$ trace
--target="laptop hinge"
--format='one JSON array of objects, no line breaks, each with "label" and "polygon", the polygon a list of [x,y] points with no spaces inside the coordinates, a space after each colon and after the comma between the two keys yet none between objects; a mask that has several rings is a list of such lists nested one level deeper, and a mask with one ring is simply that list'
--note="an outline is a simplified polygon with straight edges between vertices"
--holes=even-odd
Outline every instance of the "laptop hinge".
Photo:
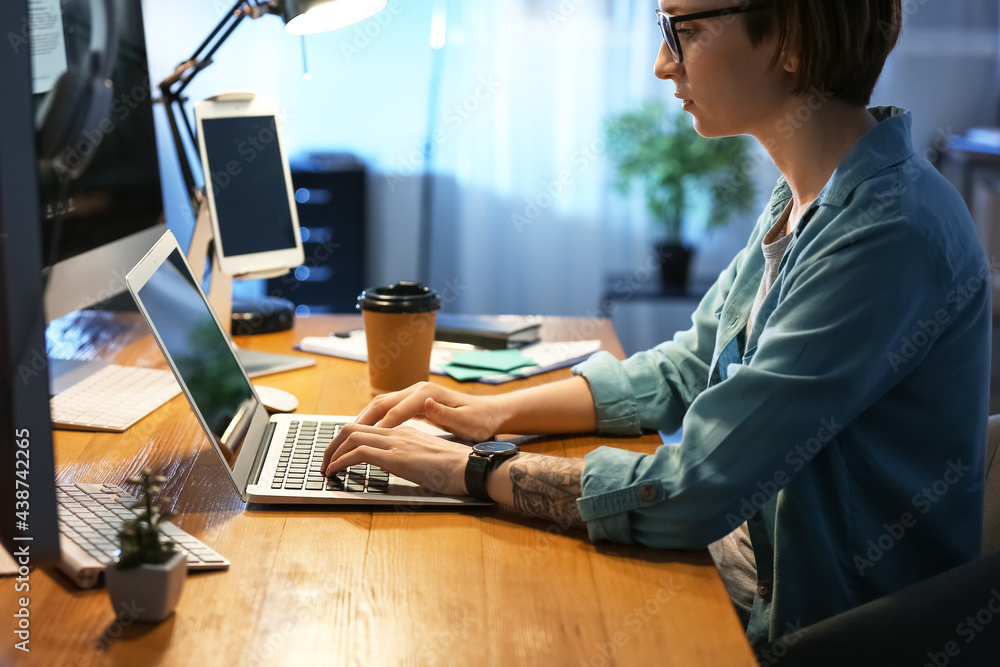
[{"label": "laptop hinge", "polygon": [[269,421],[266,425],[262,440],[265,445],[259,448],[251,470],[251,476],[253,485],[258,484],[263,465],[265,454],[268,450],[277,423]]}]

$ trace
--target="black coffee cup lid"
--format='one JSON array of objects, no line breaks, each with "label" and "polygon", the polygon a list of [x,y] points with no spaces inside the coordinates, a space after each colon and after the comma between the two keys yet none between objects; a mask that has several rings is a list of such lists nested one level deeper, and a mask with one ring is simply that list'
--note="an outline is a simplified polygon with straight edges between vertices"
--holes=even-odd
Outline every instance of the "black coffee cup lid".
[{"label": "black coffee cup lid", "polygon": [[373,287],[365,289],[357,299],[357,309],[385,313],[420,313],[436,311],[440,309],[441,305],[440,299],[434,291],[420,283],[401,281],[386,287]]}]

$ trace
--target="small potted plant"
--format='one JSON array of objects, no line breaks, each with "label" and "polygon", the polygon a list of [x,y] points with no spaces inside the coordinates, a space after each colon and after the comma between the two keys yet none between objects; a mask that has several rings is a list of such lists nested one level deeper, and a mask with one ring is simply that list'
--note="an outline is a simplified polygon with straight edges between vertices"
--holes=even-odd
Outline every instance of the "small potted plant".
[{"label": "small potted plant", "polygon": [[706,223],[707,229],[727,224],[736,212],[748,210],[754,203],[754,187],[745,169],[750,162],[749,143],[746,137],[705,138],[698,134],[686,113],[669,110],[662,101],[651,101],[634,110],[608,120],[605,126],[609,157],[616,168],[616,187],[626,195],[637,180],[642,184],[647,207],[656,222],[663,226],[664,238],[658,245],[656,255],[661,261],[661,273],[665,287],[683,289],[686,284],[692,248],[685,246],[682,232],[685,216],[691,214],[701,193],[708,193],[711,201],[711,211]]},{"label": "small potted plant", "polygon": [[131,508],[138,511],[136,518],[124,521],[120,534],[120,552],[106,568],[105,577],[109,596],[116,613],[139,620],[157,622],[170,615],[179,599],[187,573],[187,561],[183,552],[177,551],[174,545],[162,532],[161,525],[172,517],[171,513],[162,511],[159,503],[168,502],[168,498],[160,495],[160,485],[166,481],[163,476],[153,476],[150,469],[144,468],[139,475],[128,479],[128,483],[139,484],[141,491],[139,499]]}]

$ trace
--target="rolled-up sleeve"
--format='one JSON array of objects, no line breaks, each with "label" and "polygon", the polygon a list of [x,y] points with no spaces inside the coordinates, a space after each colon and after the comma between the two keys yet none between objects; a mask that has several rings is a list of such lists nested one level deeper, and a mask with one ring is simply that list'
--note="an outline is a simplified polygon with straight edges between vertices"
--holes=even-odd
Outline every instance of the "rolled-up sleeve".
[{"label": "rolled-up sleeve", "polygon": [[646,455],[607,447],[601,447],[589,453],[585,459],[585,467],[582,482],[583,496],[577,504],[581,517],[587,524],[590,539],[594,541],[605,540],[622,543],[633,542],[628,516],[631,511],[656,504],[664,498],[661,481],[654,479],[636,482],[636,470]]},{"label": "rolled-up sleeve", "polygon": [[[679,445],[663,445],[653,454],[642,454],[600,447],[586,457],[578,506],[592,538],[667,548],[702,548],[732,530],[726,518],[739,514],[739,501],[757,491],[756,483],[788,468],[788,453],[829,424],[847,424],[900,380],[886,360],[908,332],[918,330],[920,318],[946,304],[946,291],[954,282],[934,248],[907,236],[903,225],[884,224],[851,238],[852,247],[801,263],[786,280],[778,305],[769,317],[752,360],[731,377],[699,393],[683,417],[683,439]],[[625,364],[633,388],[657,369],[652,363],[639,368]],[[905,284],[920,299],[900,299],[894,291],[871,286]],[[595,393],[614,390],[614,379],[592,384]],[[645,423],[643,400],[637,397],[639,421]],[[598,370],[607,362],[597,359],[589,367]],[[673,412],[667,400],[657,404]],[[678,353],[664,351],[662,357],[675,357]],[[894,262],[883,261],[891,253]],[[601,404],[613,403],[602,396]],[[789,479],[798,471],[788,470]]]},{"label": "rolled-up sleeve", "polygon": [[601,351],[595,354],[585,361],[573,367],[572,372],[585,378],[589,384],[598,419],[598,432],[609,435],[635,435],[641,432],[639,413],[630,379],[622,363],[609,353]]}]

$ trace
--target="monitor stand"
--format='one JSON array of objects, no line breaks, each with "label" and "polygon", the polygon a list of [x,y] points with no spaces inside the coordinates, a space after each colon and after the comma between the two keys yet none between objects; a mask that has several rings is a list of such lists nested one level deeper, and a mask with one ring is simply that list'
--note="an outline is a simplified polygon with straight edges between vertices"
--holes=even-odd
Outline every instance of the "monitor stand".
[{"label": "monitor stand", "polygon": [[[211,257],[211,272],[207,294],[208,300],[229,336],[232,323],[233,304],[232,293],[233,277],[222,271],[214,247],[212,229],[207,203],[201,202],[187,256],[196,280],[203,286],[206,261]],[[236,346],[236,352],[249,377],[253,377],[315,365],[315,360],[306,357],[269,353],[243,349]],[[284,274],[288,270],[264,274],[247,276],[249,278],[266,278]]]}]

